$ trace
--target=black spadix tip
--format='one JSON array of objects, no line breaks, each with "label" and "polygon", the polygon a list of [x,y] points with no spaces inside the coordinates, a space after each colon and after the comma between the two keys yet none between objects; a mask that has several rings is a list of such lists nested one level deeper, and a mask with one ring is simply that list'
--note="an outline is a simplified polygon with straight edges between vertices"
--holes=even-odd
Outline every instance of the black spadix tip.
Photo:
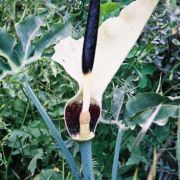
[{"label": "black spadix tip", "polygon": [[93,66],[94,62],[96,46],[98,33],[99,18],[100,10],[100,0],[90,0],[89,10],[88,14],[88,18],[87,23],[85,35],[83,47],[82,58],[82,70],[84,74],[86,74],[92,71]]}]

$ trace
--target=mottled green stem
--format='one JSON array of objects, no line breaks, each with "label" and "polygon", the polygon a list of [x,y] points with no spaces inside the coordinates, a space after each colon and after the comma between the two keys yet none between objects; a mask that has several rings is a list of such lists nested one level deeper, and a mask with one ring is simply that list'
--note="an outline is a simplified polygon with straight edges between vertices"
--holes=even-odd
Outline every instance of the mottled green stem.
[{"label": "mottled green stem", "polygon": [[39,101],[31,88],[28,83],[23,83],[24,89],[36,107],[41,115],[49,130],[55,140],[57,144],[61,150],[68,163],[71,170],[76,180],[81,180],[81,177],[77,166],[65,143],[62,138],[60,134],[54,125],[52,121],[48,115]]},{"label": "mottled green stem", "polygon": [[80,150],[81,154],[82,168],[83,172],[84,180],[94,180],[93,171],[92,155],[91,142],[92,141],[88,141],[80,143]]}]

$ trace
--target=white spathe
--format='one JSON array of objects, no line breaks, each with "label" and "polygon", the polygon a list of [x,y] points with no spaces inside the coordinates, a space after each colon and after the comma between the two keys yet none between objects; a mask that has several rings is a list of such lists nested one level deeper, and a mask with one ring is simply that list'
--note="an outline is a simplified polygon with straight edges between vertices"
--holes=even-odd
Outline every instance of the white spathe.
[{"label": "white spathe", "polygon": [[[103,23],[102,24],[99,29],[97,44],[95,59],[92,74],[91,97],[95,98],[100,105],[101,105],[102,96],[106,88],[116,72],[125,59],[131,49],[136,42],[142,31],[144,27],[151,15],[159,0],[136,0],[127,6],[123,9],[118,17],[110,18]],[[62,65],[72,78],[74,78],[78,83],[81,90],[83,77],[82,72],[82,53],[83,43],[84,39],[75,40],[70,37],[68,37],[55,46],[55,52],[52,59]]]}]

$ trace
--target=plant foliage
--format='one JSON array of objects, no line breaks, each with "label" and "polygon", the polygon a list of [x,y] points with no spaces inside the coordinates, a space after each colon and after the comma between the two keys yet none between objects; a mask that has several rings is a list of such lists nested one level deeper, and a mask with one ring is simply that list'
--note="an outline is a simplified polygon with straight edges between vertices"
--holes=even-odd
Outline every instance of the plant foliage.
[{"label": "plant foliage", "polygon": [[[59,1],[55,0],[47,1],[38,0],[22,1],[0,0],[0,124],[0,179],[32,179],[36,180],[53,179],[57,180],[62,179],[71,180],[73,178],[63,154],[59,152],[45,124],[41,121],[41,117],[23,89],[21,84],[24,73],[40,101],[60,132],[66,144],[81,169],[79,144],[69,139],[63,122],[64,105],[77,91],[78,86],[67,74],[62,67],[50,60],[53,50],[53,44],[71,34],[75,38],[79,38],[84,34],[87,16],[88,0],[79,1]],[[179,31],[179,6],[178,1],[166,1],[162,0],[145,28],[142,35],[109,85],[103,97],[103,120],[98,124],[96,136],[92,143],[93,164],[95,179],[111,179],[111,174],[117,135],[120,127],[124,127],[121,142],[120,154],[116,160],[118,167],[117,179],[143,179],[147,177],[153,164],[156,170],[156,179],[178,179],[178,160],[180,156],[178,151],[180,140],[178,122],[180,110],[179,92],[180,88],[179,81],[179,41],[178,37]],[[101,22],[110,17],[117,16],[123,7],[133,0],[111,1],[101,0]],[[161,104],[161,109],[137,147],[135,143],[143,126],[159,104]],[[156,154],[158,159],[155,164],[153,160]]]}]

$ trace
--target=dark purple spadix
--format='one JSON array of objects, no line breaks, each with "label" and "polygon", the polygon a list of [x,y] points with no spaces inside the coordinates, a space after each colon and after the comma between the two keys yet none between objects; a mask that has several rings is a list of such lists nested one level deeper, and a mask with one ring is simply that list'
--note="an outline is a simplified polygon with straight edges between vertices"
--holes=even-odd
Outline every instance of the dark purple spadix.
[{"label": "dark purple spadix", "polygon": [[99,20],[100,4],[100,0],[91,0],[90,3],[89,9],[88,18],[85,35],[84,40],[83,50],[82,55],[82,70],[84,74],[86,74],[92,71],[93,66],[94,62],[95,53],[97,40],[98,30]]}]

